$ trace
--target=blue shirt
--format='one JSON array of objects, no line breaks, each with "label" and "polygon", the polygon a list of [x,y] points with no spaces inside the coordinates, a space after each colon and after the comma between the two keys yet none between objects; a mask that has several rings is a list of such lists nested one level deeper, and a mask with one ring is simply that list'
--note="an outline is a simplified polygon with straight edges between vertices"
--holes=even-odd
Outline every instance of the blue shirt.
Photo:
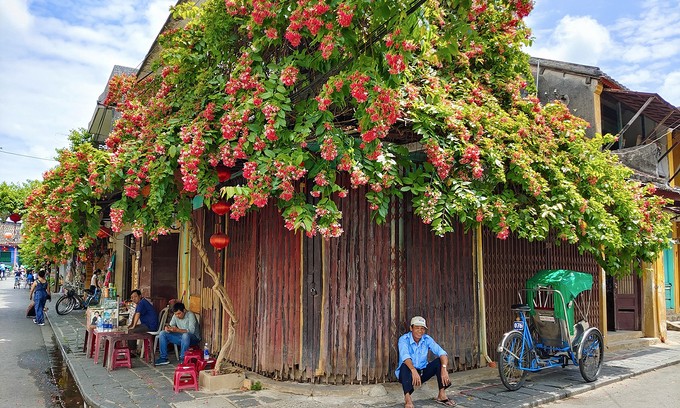
[{"label": "blue shirt", "polygon": [[140,313],[140,322],[148,327],[149,331],[158,331],[158,316],[154,308],[146,298],[142,298],[136,306],[135,313]]},{"label": "blue shirt", "polygon": [[413,338],[412,332],[408,332],[400,337],[398,342],[399,356],[399,363],[395,373],[396,377],[399,378],[399,373],[402,365],[406,359],[411,359],[413,366],[417,369],[422,369],[426,367],[428,363],[428,351],[430,351],[438,357],[443,355],[447,355],[446,351],[440,347],[432,337],[426,334],[423,335],[417,344]]}]

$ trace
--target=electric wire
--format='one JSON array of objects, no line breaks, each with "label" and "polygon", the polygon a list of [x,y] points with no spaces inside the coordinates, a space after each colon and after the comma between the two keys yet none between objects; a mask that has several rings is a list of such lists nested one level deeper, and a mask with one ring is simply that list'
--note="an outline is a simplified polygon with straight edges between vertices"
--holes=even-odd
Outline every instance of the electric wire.
[{"label": "electric wire", "polygon": [[12,152],[7,151],[1,148],[0,149],[0,153],[23,157],[35,159],[47,161],[51,161],[58,162],[57,160],[53,159],[45,158],[34,156],[28,155]]}]

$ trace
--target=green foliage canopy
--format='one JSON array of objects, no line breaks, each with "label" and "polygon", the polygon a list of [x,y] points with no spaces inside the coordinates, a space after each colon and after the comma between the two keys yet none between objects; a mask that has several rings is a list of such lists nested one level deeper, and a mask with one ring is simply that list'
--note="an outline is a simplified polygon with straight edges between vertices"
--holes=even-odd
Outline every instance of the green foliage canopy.
[{"label": "green foliage canopy", "polygon": [[[612,141],[612,136],[585,137],[586,124],[558,102],[542,106],[530,93],[528,56],[521,51],[530,35],[522,20],[532,8],[531,0],[454,1],[437,0],[296,0],[207,0],[200,8],[187,3],[174,8],[175,17],[187,19],[186,27],[163,33],[157,74],[145,78],[117,77],[111,80],[108,102],[122,114],[106,144],[112,153],[105,188],[123,190],[123,197],[113,205],[111,214],[114,232],[130,222],[135,233],[165,234],[172,222],[187,220],[191,212],[190,197],[200,193],[209,205],[224,194],[232,201],[230,218],[237,220],[247,212],[276,201],[287,228],[330,237],[342,235],[341,214],[335,203],[351,193],[338,181],[341,174],[348,174],[351,188],[368,186],[367,199],[376,222],[384,222],[392,197],[411,198],[415,213],[439,235],[452,231],[459,221],[467,228],[483,224],[504,240],[512,232],[528,240],[544,240],[555,230],[558,241],[567,241],[592,254],[609,274],[625,273],[632,260],[652,261],[667,244],[670,222],[652,188],[627,181],[631,173],[600,147]],[[243,181],[219,192],[215,166],[229,166]],[[310,181],[311,191],[302,192],[297,185]],[[413,150],[425,152],[420,159]]]}]

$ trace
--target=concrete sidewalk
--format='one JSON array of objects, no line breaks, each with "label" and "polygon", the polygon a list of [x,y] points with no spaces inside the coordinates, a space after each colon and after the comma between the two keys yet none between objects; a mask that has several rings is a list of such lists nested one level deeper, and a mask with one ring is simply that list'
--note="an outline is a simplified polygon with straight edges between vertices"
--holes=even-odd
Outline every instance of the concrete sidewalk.
[{"label": "concrete sidewalk", "polygon": [[[75,311],[64,317],[50,311],[49,321],[67,364],[70,369],[86,403],[93,407],[173,407],[178,408],[201,407],[271,407],[292,408],[331,407],[335,406],[393,408],[403,407],[403,394],[399,383],[358,386],[331,386],[274,381],[251,373],[245,373],[248,378],[262,383],[264,389],[260,391],[227,390],[218,392],[183,391],[175,395],[172,385],[175,364],[155,367],[138,358],[133,359],[133,368],[109,372],[100,364],[96,364],[82,352],[85,319],[83,311]],[[448,396],[455,400],[459,407],[531,407],[571,396],[659,368],[680,363],[680,332],[668,331],[668,342],[640,350],[605,354],[605,360],[599,379],[593,383],[584,382],[577,367],[571,365],[563,369],[557,368],[529,375],[523,388],[514,392],[507,391],[500,382],[497,369],[485,368],[452,374],[453,385]],[[431,380],[413,394],[416,407],[442,407],[433,400],[436,393],[436,381]]]}]

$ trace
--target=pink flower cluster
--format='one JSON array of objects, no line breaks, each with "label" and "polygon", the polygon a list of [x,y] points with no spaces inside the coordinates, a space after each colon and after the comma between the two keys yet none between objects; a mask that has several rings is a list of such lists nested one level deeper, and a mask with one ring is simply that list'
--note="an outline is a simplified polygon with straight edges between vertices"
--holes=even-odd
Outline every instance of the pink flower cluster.
[{"label": "pink flower cluster", "polygon": [[111,208],[110,213],[111,223],[111,227],[112,231],[116,232],[120,232],[122,231],[123,221],[124,210],[122,209],[115,208]]},{"label": "pink flower cluster", "polygon": [[436,211],[436,207],[441,197],[441,192],[432,188],[428,185],[424,194],[424,200],[421,201],[421,205],[415,211],[417,215],[419,215],[425,224],[431,224],[434,218]]},{"label": "pink flower cluster", "polygon": [[244,216],[247,210],[250,206],[249,200],[246,196],[242,195],[235,195],[234,200],[230,208],[230,218],[237,221],[243,216]]},{"label": "pink flower cluster", "polygon": [[340,26],[345,28],[350,26],[351,24],[354,13],[354,6],[350,6],[345,3],[341,3],[338,7],[337,14],[337,21]]},{"label": "pink flower cluster", "polygon": [[481,178],[483,174],[483,169],[481,165],[480,158],[480,148],[476,145],[471,145],[466,147],[463,156],[460,160],[460,164],[469,164],[472,169],[473,178],[477,179]]},{"label": "pink flower cluster", "polygon": [[318,109],[322,111],[326,111],[328,106],[332,103],[331,97],[334,92],[340,92],[344,85],[344,81],[340,78],[335,78],[324,84],[321,92],[315,99],[318,103]]},{"label": "pink flower cluster", "polygon": [[294,85],[297,80],[297,76],[299,72],[299,71],[296,67],[292,66],[288,66],[282,70],[280,78],[283,84],[287,86],[291,86]]},{"label": "pink flower cluster", "polygon": [[282,191],[279,197],[288,202],[294,196],[294,186],[293,182],[304,177],[307,172],[303,165],[299,166],[296,166],[278,161],[274,161],[274,166],[276,171],[275,176],[282,181],[279,187]]},{"label": "pink flower cluster", "polygon": [[[203,160],[202,155],[205,150],[205,142],[203,141],[202,132],[198,127],[193,126],[187,133],[191,135],[190,144],[182,148],[178,160],[182,177],[183,187],[186,192],[196,192],[198,189],[198,174],[199,166]],[[186,129],[182,129],[183,133]]]},{"label": "pink flower cluster", "polygon": [[444,179],[448,177],[452,167],[453,159],[450,153],[447,152],[438,145],[434,140],[430,139],[425,144],[425,151],[429,161],[435,168],[440,179]]},{"label": "pink flower cluster", "polygon": [[399,54],[389,53],[384,54],[388,64],[390,66],[389,73],[394,75],[402,73],[406,68],[403,55]]},{"label": "pink flower cluster", "polygon": [[368,76],[356,70],[348,79],[350,80],[350,92],[357,102],[360,103],[366,102],[368,98],[368,93],[364,86],[370,79]]},{"label": "pink flower cluster", "polygon": [[323,159],[330,161],[334,160],[337,157],[338,153],[334,138],[328,134],[324,139],[321,145],[321,150],[320,154]]},{"label": "pink flower cluster", "polygon": [[358,168],[354,168],[350,175],[350,181],[352,188],[356,188],[361,185],[364,185],[368,183],[369,179],[362,170]]}]

